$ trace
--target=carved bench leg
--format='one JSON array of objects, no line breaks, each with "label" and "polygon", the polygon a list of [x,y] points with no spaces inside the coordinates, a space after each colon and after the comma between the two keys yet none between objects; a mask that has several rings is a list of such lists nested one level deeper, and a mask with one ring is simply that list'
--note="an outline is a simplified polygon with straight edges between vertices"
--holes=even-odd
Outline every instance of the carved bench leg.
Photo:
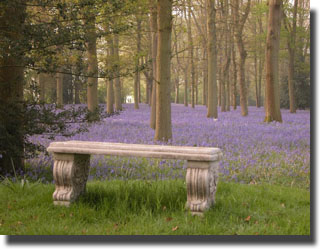
[{"label": "carved bench leg", "polygon": [[53,175],[55,183],[55,190],[53,194],[54,205],[63,205],[68,206],[78,198],[81,194],[85,192],[87,179],[88,178],[90,159],[90,155],[74,154],[68,154],[54,153],[54,162]]},{"label": "carved bench leg", "polygon": [[218,161],[214,162],[207,162],[187,161],[187,172],[186,176],[187,192],[187,199],[186,208],[190,210],[192,214],[197,215],[202,215],[203,212],[208,209],[214,204],[215,200],[216,186],[218,179],[218,169],[219,165]]}]

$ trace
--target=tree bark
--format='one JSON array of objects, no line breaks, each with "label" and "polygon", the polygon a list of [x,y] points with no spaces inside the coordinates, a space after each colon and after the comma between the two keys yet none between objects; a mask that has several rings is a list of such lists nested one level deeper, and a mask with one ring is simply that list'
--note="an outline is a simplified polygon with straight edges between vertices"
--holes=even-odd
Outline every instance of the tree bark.
[{"label": "tree bark", "polygon": [[95,16],[91,13],[89,19],[88,17],[87,26],[87,46],[88,68],[88,74],[89,76],[87,82],[88,83],[87,88],[87,102],[89,111],[93,112],[97,110],[98,106],[98,88],[97,90],[98,84],[98,66],[97,57],[96,40],[97,38],[95,28]]},{"label": "tree bark", "polygon": [[191,74],[191,107],[194,108],[195,108],[195,74],[194,55],[193,40],[192,36],[191,23],[191,0],[188,0],[188,16],[187,23],[188,35],[189,53],[189,66],[190,74],[187,74],[190,76]]},{"label": "tree bark", "polygon": [[[109,115],[114,113],[114,97],[113,78],[113,72],[109,79],[107,77],[106,82],[107,95],[106,98],[106,113],[109,114]],[[108,56],[107,58],[108,62],[106,63],[110,68],[111,64],[111,58],[115,57],[114,56],[114,50],[112,37],[107,38],[107,39],[109,47],[108,50]]]},{"label": "tree bark", "polygon": [[207,106],[207,97],[208,79],[208,67],[207,52],[206,45],[205,48],[203,50],[203,90],[202,101],[202,105]]},{"label": "tree bark", "polygon": [[38,76],[39,92],[39,101],[40,103],[44,103],[45,101],[45,77],[44,73],[40,73]]},{"label": "tree bark", "polygon": [[[24,125],[22,117],[23,115],[23,95],[24,73],[24,52],[25,47],[20,47],[25,44],[24,29],[24,24],[26,16],[26,0],[20,0],[19,4],[15,1],[8,1],[8,3],[0,3],[1,14],[0,17],[0,32],[1,42],[0,71],[0,125],[2,140],[0,147],[0,174],[13,173],[13,168],[17,171],[23,169],[24,163]],[[9,41],[10,45],[6,42]]]},{"label": "tree bark", "polygon": [[150,27],[152,34],[152,68],[153,76],[152,91],[151,102],[150,123],[150,127],[153,129],[157,128],[156,127],[156,106],[157,104],[156,99],[157,93],[156,95],[157,87],[157,80],[156,82],[157,76],[157,60],[156,62],[157,54],[157,43],[158,38],[157,31],[157,10],[156,3],[154,0],[150,0],[150,13],[151,11],[150,20]]},{"label": "tree bark", "polygon": [[215,6],[215,0],[206,0],[207,14],[207,23],[208,39],[208,43],[207,47],[208,51],[207,53],[208,57],[208,101],[207,118],[213,118],[218,119],[217,100],[217,90],[216,71],[217,65],[216,42],[216,36],[215,17],[216,13]]},{"label": "tree bark", "polygon": [[[64,77],[63,73],[57,73],[56,76],[56,82],[57,86],[56,90],[57,96],[57,107],[62,108],[63,106],[63,81]],[[61,68],[60,70],[62,70]]]},{"label": "tree bark", "polygon": [[282,122],[282,119],[280,110],[279,89],[279,76],[278,72],[279,50],[280,38],[281,18],[281,14],[282,0],[269,0],[268,31],[267,29],[266,60],[266,113],[265,122],[269,122],[274,121]]},{"label": "tree bark", "polygon": [[156,121],[155,140],[166,141],[172,138],[171,116],[170,89],[170,76],[171,44],[172,16],[172,0],[162,0],[157,2],[158,18],[158,36],[157,59],[157,97],[156,114],[157,118]]},{"label": "tree bark", "polygon": [[[294,71],[295,67],[294,65],[296,45],[296,34],[297,18],[298,0],[294,0],[293,13],[293,18],[291,31],[287,24],[285,26],[287,30],[289,33],[287,44],[288,44],[289,60],[288,69],[288,81],[289,97],[290,109],[290,113],[296,113],[295,89],[294,78]],[[286,19],[284,19],[285,23],[286,24]]]},{"label": "tree bark", "polygon": [[245,65],[247,54],[247,53],[244,46],[243,37],[243,28],[249,14],[251,4],[251,0],[248,0],[244,14],[240,17],[239,4],[239,0],[234,0],[234,6],[235,10],[234,15],[234,19],[235,27],[235,35],[238,49],[239,53],[239,60],[238,64],[239,68],[239,74],[240,96],[240,100],[241,112],[242,116],[247,116],[248,114],[247,99],[247,90],[245,76]]},{"label": "tree bark", "polygon": [[135,69],[134,88],[134,107],[135,109],[139,109],[139,104],[141,101],[140,79],[140,61],[141,43],[141,21],[140,17],[136,16],[137,22],[137,47],[136,56]]},{"label": "tree bark", "polygon": [[119,46],[119,36],[118,34],[114,34],[114,50],[115,66],[115,70],[114,89],[115,107],[115,111],[121,111],[122,109],[121,87],[120,76],[120,65]]}]

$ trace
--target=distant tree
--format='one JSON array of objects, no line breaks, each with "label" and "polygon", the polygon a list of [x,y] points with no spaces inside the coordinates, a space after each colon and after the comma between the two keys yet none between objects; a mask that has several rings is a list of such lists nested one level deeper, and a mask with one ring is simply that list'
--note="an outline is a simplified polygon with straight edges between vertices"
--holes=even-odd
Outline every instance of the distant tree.
[{"label": "distant tree", "polygon": [[135,109],[139,109],[139,104],[141,101],[140,79],[140,62],[141,42],[141,17],[138,15],[136,15],[137,36],[136,41],[136,50],[135,67],[134,86],[134,107]]},{"label": "distant tree", "polygon": [[151,54],[152,58],[152,62],[153,82],[151,100],[150,124],[150,128],[155,129],[156,127],[156,107],[157,103],[156,101],[157,93],[156,95],[157,87],[157,80],[156,82],[157,76],[157,45],[158,41],[157,26],[157,8],[156,1],[154,0],[150,0],[150,29],[152,34],[151,38],[152,38],[151,44],[152,48]]},{"label": "distant tree", "polygon": [[119,45],[119,36],[118,34],[114,34],[114,43],[113,41],[114,47],[114,58],[115,62],[114,67],[114,73],[115,77],[114,82],[114,89],[115,107],[115,111],[120,111],[122,110],[121,91],[120,69],[120,64]]},{"label": "distant tree", "polygon": [[162,0],[157,2],[157,6],[158,14],[157,12],[158,34],[157,61],[157,72],[156,95],[156,119],[155,140],[166,141],[172,138],[171,115],[171,101],[170,92],[171,90],[170,79],[171,43],[172,19],[172,0]]},{"label": "distant tree", "polygon": [[289,93],[290,109],[290,113],[296,113],[295,89],[294,80],[294,71],[295,67],[294,64],[295,60],[296,40],[297,16],[298,4],[298,0],[294,0],[294,2],[292,14],[292,22],[289,22],[289,18],[285,15],[283,19],[284,21],[284,25],[286,29],[289,34],[287,37],[287,43],[289,55],[288,68],[288,85]]},{"label": "distant tree", "polygon": [[207,0],[206,4],[207,10],[207,28],[208,36],[207,34],[208,43],[207,47],[208,51],[207,53],[208,59],[208,98],[207,117],[218,119],[217,100],[217,81],[216,77],[217,65],[216,39],[216,34],[215,17],[216,13],[215,4],[215,0]]},{"label": "distant tree", "polygon": [[191,11],[192,7],[191,4],[191,0],[188,0],[186,3],[187,14],[186,19],[187,23],[188,35],[188,41],[189,61],[189,65],[188,70],[189,68],[188,76],[190,77],[191,81],[191,107],[194,108],[195,106],[195,73],[194,54],[194,47],[192,33],[192,29],[191,15]]},{"label": "distant tree", "polygon": [[282,4],[282,0],[269,0],[269,9],[268,20],[267,37],[266,60],[266,99],[265,97],[266,105],[266,112],[265,122],[269,122],[274,121],[282,122],[282,119],[280,109],[279,79],[279,55],[280,37]]},{"label": "distant tree", "polygon": [[245,26],[246,21],[250,11],[251,1],[252,0],[248,0],[245,7],[243,14],[241,14],[239,0],[233,0],[234,11],[235,35],[237,45],[239,53],[239,59],[238,63],[239,73],[240,98],[241,113],[243,117],[248,115],[247,95],[247,91],[245,73],[245,65],[247,54],[247,52],[244,45],[243,36],[244,24]]},{"label": "distant tree", "polygon": [[96,21],[95,15],[89,6],[87,9],[86,15],[87,43],[88,70],[87,91],[87,98],[88,108],[91,112],[95,112],[98,107],[98,88],[97,90],[98,84],[98,72],[97,49],[96,45],[97,37],[95,25]]}]

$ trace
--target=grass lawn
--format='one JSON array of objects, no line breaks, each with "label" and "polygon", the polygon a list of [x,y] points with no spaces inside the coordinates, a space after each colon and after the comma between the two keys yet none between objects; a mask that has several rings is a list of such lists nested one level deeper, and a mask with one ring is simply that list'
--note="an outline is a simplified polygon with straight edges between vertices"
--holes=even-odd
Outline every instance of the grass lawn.
[{"label": "grass lawn", "polygon": [[144,181],[133,180],[125,181],[114,180],[110,181],[89,181],[87,185],[87,193],[77,202],[68,207],[53,206],[52,196],[54,185],[39,184],[22,188],[17,184],[10,187],[0,184],[0,234],[7,235],[99,235],[310,235],[310,194],[308,190],[266,184],[254,185],[220,182],[216,195],[216,204],[201,217],[193,216],[185,210],[186,196],[186,187],[183,180]]}]

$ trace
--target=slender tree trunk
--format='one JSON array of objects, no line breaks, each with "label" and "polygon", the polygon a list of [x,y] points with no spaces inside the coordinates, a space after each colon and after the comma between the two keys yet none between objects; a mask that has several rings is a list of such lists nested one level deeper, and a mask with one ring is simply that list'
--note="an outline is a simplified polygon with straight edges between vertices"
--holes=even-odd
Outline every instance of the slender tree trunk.
[{"label": "slender tree trunk", "polygon": [[276,93],[279,92],[278,65],[279,57],[280,31],[281,25],[281,12],[282,0],[269,0],[268,30],[267,31],[266,57],[266,114],[265,121],[268,122],[275,121],[282,122],[280,107],[277,103],[281,101],[279,100],[279,94]]},{"label": "slender tree trunk", "polygon": [[192,36],[191,23],[191,0],[188,0],[188,15],[187,24],[188,34],[189,52],[189,66],[190,74],[187,75],[191,75],[191,107],[194,108],[195,108],[195,74],[194,55],[193,40]]},{"label": "slender tree trunk", "polygon": [[198,105],[199,96],[198,85],[199,72],[197,72],[199,71],[195,72],[195,105]]},{"label": "slender tree trunk", "polygon": [[114,93],[113,82],[112,78],[111,80],[107,79],[106,81],[107,93],[107,98],[106,96],[107,101],[106,110],[107,114],[109,114],[109,115],[114,113],[114,105],[113,101],[114,97],[113,99]]},{"label": "slender tree trunk", "polygon": [[139,109],[139,104],[141,101],[140,82],[140,69],[139,71],[140,64],[140,60],[141,42],[141,20],[138,16],[137,19],[137,46],[136,65],[134,81],[134,107],[135,109]]},{"label": "slender tree trunk", "polygon": [[152,62],[153,82],[152,91],[151,102],[150,123],[150,127],[153,129],[157,128],[156,127],[156,106],[157,104],[156,99],[157,93],[156,95],[157,87],[157,64],[156,60],[157,56],[157,45],[158,41],[157,28],[157,10],[156,3],[154,0],[150,0],[150,9],[151,13],[150,18],[150,27],[152,34]]},{"label": "slender tree trunk", "polygon": [[155,136],[155,140],[167,141],[172,138],[171,116],[170,89],[170,76],[171,44],[172,16],[172,0],[163,0],[157,2],[158,18],[158,36],[157,59],[157,99],[156,112],[157,114]]},{"label": "slender tree trunk", "polygon": [[215,0],[206,0],[207,14],[207,23],[208,39],[208,43],[207,47],[208,51],[207,53],[208,57],[208,103],[207,118],[213,118],[218,119],[217,100],[217,90],[216,71],[217,65],[216,42],[216,36],[215,17],[216,13],[215,6]]},{"label": "slender tree trunk", "polygon": [[[264,49],[262,46],[261,42],[258,43],[259,57],[259,67],[258,72],[259,70],[258,81],[258,106],[259,108],[262,104],[262,97],[261,93],[262,89],[262,77],[264,65],[264,60],[265,56]],[[259,35],[261,36],[264,32],[263,30],[262,19],[261,17],[258,18],[259,28]],[[260,4],[260,1],[259,2]]]},{"label": "slender tree trunk", "polygon": [[178,104],[179,102],[179,76],[177,75],[175,82],[175,103]]},{"label": "slender tree trunk", "polygon": [[239,63],[238,61],[239,69],[239,74],[240,96],[240,100],[241,112],[242,116],[247,116],[248,114],[247,99],[247,91],[245,75],[245,63],[247,55],[247,53],[244,46],[243,37],[243,31],[244,25],[250,12],[251,0],[248,0],[244,14],[240,17],[239,4],[239,0],[234,0],[234,6],[235,10],[234,15],[234,23],[239,25],[235,25],[236,29],[235,30],[235,35],[238,49],[239,53]]},{"label": "slender tree trunk", "polygon": [[[57,73],[56,76],[56,82],[57,86],[56,90],[57,96],[57,106],[60,108],[64,107],[63,106],[63,81],[64,77],[63,73]],[[61,68],[60,70],[62,70]]]},{"label": "slender tree trunk", "polygon": [[44,73],[41,73],[39,74],[38,75],[39,92],[39,101],[40,103],[44,103],[45,101],[45,77]]},{"label": "slender tree trunk", "polygon": [[232,55],[233,71],[233,110],[236,110],[237,108],[237,75],[238,75],[237,71],[236,56],[234,48],[233,47]]},{"label": "slender tree trunk", "polygon": [[[109,115],[114,113],[114,97],[113,78],[113,73],[110,77],[110,79],[106,79],[106,87],[107,91],[106,102],[106,113],[109,114]],[[114,53],[113,42],[112,37],[107,38],[107,39],[109,47],[108,52],[109,50],[107,60],[109,61],[106,63],[110,68],[111,64],[110,62],[112,57],[114,57]]]},{"label": "slender tree trunk", "polygon": [[208,78],[208,63],[206,49],[206,45],[203,50],[203,90],[202,101],[202,105],[208,106],[207,105],[207,96]]},{"label": "slender tree trunk", "polygon": [[80,104],[80,93],[81,85],[80,76],[79,76],[82,70],[82,61],[83,59],[82,54],[78,54],[76,64],[74,70],[75,74],[74,85],[74,103],[76,104]]},{"label": "slender tree trunk", "polygon": [[115,70],[114,89],[115,107],[115,111],[121,111],[122,109],[121,87],[120,78],[120,66],[119,47],[119,36],[118,34],[114,34],[114,56],[116,65]]},{"label": "slender tree trunk", "polygon": [[76,104],[80,104],[80,80],[79,75],[77,75],[75,76],[74,85],[74,103]]},{"label": "slender tree trunk", "polygon": [[259,62],[259,69],[258,86],[258,95],[259,99],[258,97],[259,102],[258,103],[258,107],[261,107],[262,103],[262,93],[261,95],[262,87],[262,78],[264,63],[264,61],[262,57],[260,57]]},{"label": "slender tree trunk", "polygon": [[185,77],[184,82],[184,106],[186,106],[187,108],[188,104],[188,84],[189,86],[188,81],[188,66],[187,66],[184,72]]},{"label": "slender tree trunk", "polygon": [[87,46],[88,68],[88,74],[89,76],[87,82],[88,83],[87,88],[87,99],[88,107],[89,111],[94,112],[98,107],[98,72],[97,52],[96,45],[96,40],[97,38],[95,28],[95,17],[92,13],[87,22]]},{"label": "slender tree trunk", "polygon": [[288,83],[289,95],[290,109],[290,113],[296,113],[295,89],[294,78],[294,69],[295,69],[294,65],[296,45],[296,34],[297,16],[298,0],[294,0],[293,16],[292,29],[288,38],[288,48],[289,54],[288,75]]}]

